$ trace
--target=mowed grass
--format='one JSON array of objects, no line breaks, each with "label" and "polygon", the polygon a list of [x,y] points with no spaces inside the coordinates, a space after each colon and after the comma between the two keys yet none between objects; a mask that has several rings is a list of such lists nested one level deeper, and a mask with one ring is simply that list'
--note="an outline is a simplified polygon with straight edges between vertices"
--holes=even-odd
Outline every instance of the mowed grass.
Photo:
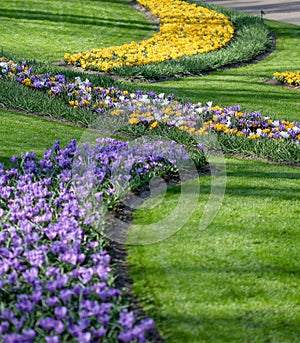
[{"label": "mowed grass", "polygon": [[92,0],[61,0],[9,0],[11,1],[0,1],[0,49],[25,59],[34,59],[46,61],[62,60],[66,52],[72,53],[126,43],[132,40],[142,40],[152,35],[156,28],[154,24],[146,19],[146,17],[129,6],[130,0],[114,0],[108,1],[100,0],[96,1]]},{"label": "mowed grass", "polygon": [[[143,246],[129,246],[129,260],[135,291],[149,315],[153,316],[159,329],[168,342],[209,342],[213,343],[238,342],[275,342],[279,343],[298,342],[300,337],[300,283],[299,264],[300,234],[299,230],[300,172],[299,168],[281,166],[255,161],[232,158],[226,158],[227,178],[226,192],[222,206],[212,224],[205,230],[199,230],[199,223],[210,192],[211,177],[207,176],[194,181],[194,188],[200,186],[200,194],[197,209],[183,228],[173,236],[159,243]],[[169,190],[164,203],[151,210],[139,210],[135,212],[135,223],[142,225],[158,222],[168,215],[176,206],[181,191],[180,186]]]},{"label": "mowed grass", "polygon": [[72,139],[76,139],[80,141],[83,136],[87,139],[91,141],[99,136],[98,132],[89,131],[85,129],[81,129],[69,124],[65,124],[44,118],[36,117],[11,111],[5,111],[0,109],[0,162],[4,162],[7,167],[9,164],[9,158],[14,155],[19,155],[23,152],[35,151],[37,155],[41,157],[44,151],[49,148],[52,147],[55,141],[60,141],[62,146],[66,145]]}]

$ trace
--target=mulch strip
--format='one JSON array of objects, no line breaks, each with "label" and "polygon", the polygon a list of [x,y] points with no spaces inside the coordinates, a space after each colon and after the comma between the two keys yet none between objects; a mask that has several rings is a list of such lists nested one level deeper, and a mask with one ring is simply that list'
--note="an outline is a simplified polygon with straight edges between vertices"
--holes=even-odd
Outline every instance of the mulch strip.
[{"label": "mulch strip", "polygon": [[300,91],[300,86],[290,85],[279,81],[274,79],[265,79],[264,82],[265,84],[274,85],[285,88],[297,91]]}]

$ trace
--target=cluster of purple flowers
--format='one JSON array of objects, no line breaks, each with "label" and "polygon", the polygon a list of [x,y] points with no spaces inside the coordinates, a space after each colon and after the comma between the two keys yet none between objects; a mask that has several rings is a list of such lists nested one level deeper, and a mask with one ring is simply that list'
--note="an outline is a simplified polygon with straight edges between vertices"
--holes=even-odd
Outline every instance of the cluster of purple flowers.
[{"label": "cluster of purple flowers", "polygon": [[226,108],[213,108],[210,115],[211,120],[206,122],[206,126],[211,130],[219,132],[229,133],[250,138],[250,139],[259,138],[266,138],[284,140],[289,140],[299,144],[300,138],[300,123],[295,121],[278,120],[274,120],[261,114],[260,112],[253,112],[249,113],[241,112],[239,105]]},{"label": "cluster of purple flowers", "polygon": [[153,320],[149,318],[139,322],[135,314],[127,309],[121,302],[122,296],[120,290],[113,287],[113,273],[110,256],[104,248],[105,237],[102,230],[105,219],[105,213],[111,197],[119,197],[131,187],[131,181],[157,172],[162,173],[170,167],[174,168],[180,159],[188,159],[188,154],[184,149],[171,143],[137,141],[135,145],[113,139],[99,138],[95,147],[85,143],[79,147],[74,139],[62,149],[57,141],[53,147],[45,151],[42,159],[38,160],[34,153],[22,153],[21,158],[14,156],[10,159],[14,166],[7,170],[1,163],[0,172],[0,302],[0,333],[1,341],[5,342],[98,342],[107,336],[112,341],[132,342],[134,341],[145,342],[147,332],[154,326]]}]

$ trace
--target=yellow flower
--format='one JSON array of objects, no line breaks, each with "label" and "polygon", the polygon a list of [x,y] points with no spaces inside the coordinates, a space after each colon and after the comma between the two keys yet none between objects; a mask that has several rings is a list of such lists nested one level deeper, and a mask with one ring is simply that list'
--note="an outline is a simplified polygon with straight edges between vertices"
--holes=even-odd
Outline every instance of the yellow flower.
[{"label": "yellow flower", "polygon": [[151,130],[159,126],[158,122],[157,121],[153,122],[150,126],[150,130]]},{"label": "yellow flower", "polygon": [[31,85],[31,80],[29,78],[25,78],[22,82],[24,85],[30,87]]},{"label": "yellow flower", "polygon": [[114,116],[119,116],[121,112],[120,109],[116,109],[110,112],[110,114]]},{"label": "yellow flower", "polygon": [[280,82],[286,84],[298,86],[300,85],[300,71],[293,72],[287,71],[282,73],[278,72],[275,72],[273,75],[274,78]]},{"label": "yellow flower", "polygon": [[68,64],[78,65],[85,69],[91,68],[103,71],[107,71],[124,66],[142,65],[157,62],[162,62],[171,59],[175,59],[187,56],[203,53],[222,48],[230,41],[234,33],[233,23],[224,15],[215,11],[180,0],[136,0],[142,5],[146,7],[155,15],[159,17],[160,21],[160,30],[148,39],[138,42],[133,41],[121,46],[116,46],[100,49],[94,49],[80,53],[71,55],[67,52],[64,57]]},{"label": "yellow flower", "polygon": [[131,125],[135,125],[139,123],[139,122],[138,118],[130,118],[129,121],[130,126]]}]

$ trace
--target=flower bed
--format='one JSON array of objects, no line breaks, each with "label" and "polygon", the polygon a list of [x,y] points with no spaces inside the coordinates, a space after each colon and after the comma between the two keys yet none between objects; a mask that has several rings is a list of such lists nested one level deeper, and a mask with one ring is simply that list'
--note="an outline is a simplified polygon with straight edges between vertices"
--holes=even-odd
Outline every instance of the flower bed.
[{"label": "flower bed", "polygon": [[300,86],[300,71],[294,72],[286,71],[286,72],[279,73],[281,72],[275,72],[273,76],[275,80],[276,80],[284,84],[295,86]]},{"label": "flower bed", "polygon": [[224,15],[215,11],[179,0],[136,0],[142,5],[146,7],[155,15],[159,17],[160,21],[160,31],[152,36],[150,39],[139,42],[131,41],[133,42],[121,46],[117,46],[100,49],[95,49],[81,53],[73,54],[66,53],[64,57],[67,63],[82,67],[84,69],[107,71],[124,66],[138,66],[156,62],[161,62],[172,59],[204,53],[222,48],[228,43],[233,36],[234,32],[233,26],[229,19]]},{"label": "flower bed", "polygon": [[99,138],[95,147],[85,144],[78,146],[74,140],[64,148],[60,148],[58,141],[45,152],[42,159],[37,160],[34,153],[24,153],[20,159],[14,155],[11,160],[16,166],[6,171],[2,163],[0,169],[0,304],[0,334],[2,342],[98,342],[103,340],[128,342],[135,341],[144,342],[146,334],[153,326],[153,320],[149,318],[139,321],[134,313],[127,309],[128,304],[124,304],[121,291],[113,287],[113,276],[109,255],[105,249],[105,237],[103,233],[106,210],[120,200],[132,185],[137,186],[148,180],[154,175],[159,175],[175,169],[178,162],[188,158],[188,153],[180,146],[170,143],[157,142],[150,145],[143,141],[132,146],[127,142]]},{"label": "flower bed", "polygon": [[173,95],[157,94],[153,92],[146,92],[138,91],[134,93],[117,89],[113,87],[107,89],[97,86],[93,86],[88,80],[82,81],[78,76],[74,83],[66,83],[64,75],[54,75],[49,74],[35,75],[25,62],[20,65],[2,58],[0,62],[0,76],[16,81],[28,87],[46,91],[50,95],[61,96],[74,108],[84,108],[99,114],[125,118],[128,124],[137,127],[141,124],[148,129],[152,130],[165,125],[170,128],[186,132],[193,135],[206,135],[211,132],[222,134],[247,137],[249,139],[273,139],[300,143],[300,123],[295,121],[274,120],[257,112],[248,113],[241,111],[239,106],[232,106],[225,108],[214,106],[209,102],[204,106],[200,103],[194,104],[189,102],[183,103],[176,100]]}]

